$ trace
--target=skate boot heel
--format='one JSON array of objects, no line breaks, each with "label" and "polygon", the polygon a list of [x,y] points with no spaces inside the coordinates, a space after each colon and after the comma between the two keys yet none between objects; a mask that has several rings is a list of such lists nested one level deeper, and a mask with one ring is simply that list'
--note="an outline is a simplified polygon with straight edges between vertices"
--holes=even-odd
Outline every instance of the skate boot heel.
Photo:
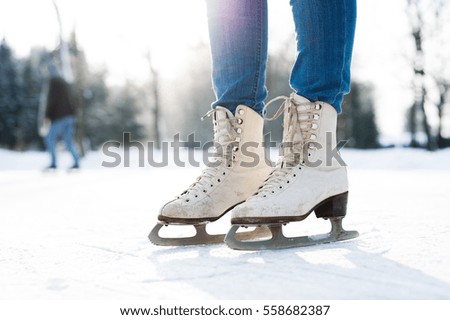
[{"label": "skate boot heel", "polygon": [[337,217],[345,217],[347,208],[348,196],[348,192],[347,192],[331,197],[325,200],[314,209],[317,218],[323,218],[325,219]]}]

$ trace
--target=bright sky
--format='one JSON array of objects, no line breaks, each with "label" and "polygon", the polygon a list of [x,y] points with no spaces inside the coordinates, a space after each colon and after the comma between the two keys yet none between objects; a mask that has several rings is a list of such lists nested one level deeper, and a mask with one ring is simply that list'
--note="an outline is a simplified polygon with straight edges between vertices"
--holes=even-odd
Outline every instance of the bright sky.
[{"label": "bright sky", "polygon": [[[148,75],[148,65],[146,61],[146,53],[150,50],[164,77],[175,77],[177,69],[183,64],[183,53],[188,47],[197,43],[201,40],[208,41],[205,4],[203,0],[57,0],[62,16],[64,32],[66,37],[75,26],[80,45],[85,50],[89,63],[94,67],[107,66],[110,76],[110,81],[119,82],[125,79],[145,80]],[[411,75],[405,61],[405,55],[411,48],[404,8],[404,1],[380,0],[358,1],[358,23],[354,53],[353,74],[354,78],[373,82],[375,86],[377,117],[383,133],[390,136],[397,135],[403,130],[405,109],[412,103],[409,88]],[[58,27],[54,8],[51,0],[0,0],[0,37],[4,36],[19,56],[27,55],[31,47],[41,45],[54,49],[58,40]],[[275,49],[293,32],[293,24],[288,0],[269,0],[270,38],[269,48]]]},{"label": "bright sky", "polygon": [[[95,66],[107,65],[114,82],[126,78],[140,79],[148,76],[147,51],[151,51],[156,64],[162,66],[164,74],[173,73],[182,62],[179,53],[200,40],[207,39],[207,32],[204,3],[200,1],[166,0],[76,0],[57,0],[63,23],[63,31],[66,38],[75,27],[79,41],[86,53],[89,63]],[[28,54],[31,46],[42,45],[52,48],[58,43],[59,29],[52,0],[0,0],[0,36],[4,34],[19,56]]]}]

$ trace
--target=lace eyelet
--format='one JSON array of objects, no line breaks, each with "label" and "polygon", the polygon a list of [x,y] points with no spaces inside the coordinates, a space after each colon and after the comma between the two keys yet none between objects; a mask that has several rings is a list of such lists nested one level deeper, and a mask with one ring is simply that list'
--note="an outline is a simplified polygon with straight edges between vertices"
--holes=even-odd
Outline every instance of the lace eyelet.
[{"label": "lace eyelet", "polygon": [[239,118],[237,118],[237,123],[241,125],[242,123],[243,125],[243,119]]},{"label": "lace eyelet", "polygon": [[189,202],[189,199],[186,199],[185,202]]},{"label": "lace eyelet", "polygon": [[204,190],[202,191],[205,193],[208,191]]},{"label": "lace eyelet", "polygon": [[221,182],[221,180],[219,179],[216,180],[219,182]]},{"label": "lace eyelet", "polygon": [[226,175],[225,171],[224,173],[223,171],[223,175]]}]

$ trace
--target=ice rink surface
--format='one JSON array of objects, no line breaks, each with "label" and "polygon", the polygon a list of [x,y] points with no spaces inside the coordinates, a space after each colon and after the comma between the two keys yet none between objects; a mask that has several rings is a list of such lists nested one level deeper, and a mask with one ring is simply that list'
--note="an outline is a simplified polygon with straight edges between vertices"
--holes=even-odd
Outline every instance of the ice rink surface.
[{"label": "ice rink surface", "polygon": [[[77,173],[68,173],[62,169],[53,173],[44,173],[40,170],[47,164],[47,155],[38,152],[16,153],[0,149],[0,299],[287,299],[450,299],[450,152],[445,150],[434,153],[405,149],[390,149],[378,151],[344,151],[344,158],[349,165],[350,195],[348,211],[344,224],[347,229],[360,231],[360,237],[350,241],[305,248],[258,252],[238,252],[221,245],[186,247],[156,247],[148,242],[147,235],[156,222],[157,212],[162,205],[189,186],[200,172],[198,168],[169,166],[164,168],[125,168],[107,169],[100,166],[103,157],[98,153],[89,154],[83,161],[83,170]],[[290,235],[318,234],[328,231],[329,223],[312,215],[303,222],[289,224],[285,232]],[[226,232],[229,227],[229,215],[210,226],[211,232]],[[179,235],[191,232],[190,228],[172,227],[163,230],[166,235]],[[69,166],[68,155],[64,154],[60,163]]]}]

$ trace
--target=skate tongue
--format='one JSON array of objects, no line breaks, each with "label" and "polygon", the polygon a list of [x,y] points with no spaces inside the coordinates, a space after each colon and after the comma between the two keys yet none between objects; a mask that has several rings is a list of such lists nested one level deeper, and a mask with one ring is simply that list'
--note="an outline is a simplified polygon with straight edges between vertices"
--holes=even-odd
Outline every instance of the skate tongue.
[{"label": "skate tongue", "polygon": [[214,142],[220,145],[218,150],[217,145],[213,149],[215,154],[212,159],[214,162],[222,160],[230,151],[228,147],[229,144],[235,142],[235,132],[232,125],[230,120],[234,118],[234,116],[232,112],[226,108],[218,106],[213,109],[209,110],[202,118],[202,120],[212,115],[213,116],[214,136]]},{"label": "skate tongue", "polygon": [[233,113],[226,108],[220,106],[214,107],[216,108],[211,109],[207,112],[201,118],[201,120],[203,120],[208,117],[212,115],[213,115],[213,120],[216,120],[230,118],[234,117]]},{"label": "skate tongue", "polygon": [[228,120],[234,117],[231,111],[223,107],[218,106],[214,110],[213,120],[215,132],[216,132],[215,137],[215,141],[220,144],[224,145],[233,141],[235,141],[230,133],[232,132],[231,124]]},{"label": "skate tongue", "polygon": [[223,120],[228,118],[232,118],[233,116],[232,112],[226,108],[218,106],[213,110],[215,110],[214,115],[214,120]]},{"label": "skate tongue", "polygon": [[294,93],[291,94],[291,98],[297,105],[300,104],[305,104],[310,103],[312,102],[308,99],[304,97]]}]

